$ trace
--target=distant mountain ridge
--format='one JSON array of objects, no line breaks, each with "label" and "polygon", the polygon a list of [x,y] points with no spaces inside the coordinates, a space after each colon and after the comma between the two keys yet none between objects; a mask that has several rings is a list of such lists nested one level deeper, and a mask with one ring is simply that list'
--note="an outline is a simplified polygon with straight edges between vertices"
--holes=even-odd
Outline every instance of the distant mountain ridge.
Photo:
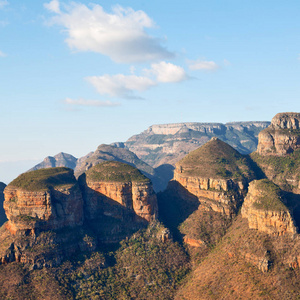
[{"label": "distant mountain ridge", "polygon": [[214,136],[227,143],[243,154],[248,154],[256,150],[258,142],[258,133],[269,126],[271,122],[263,121],[254,121],[252,122],[232,122],[224,124],[220,123],[201,123],[195,122],[153,125],[141,133],[133,136],[124,143],[115,143],[114,145],[124,147],[135,153],[138,157],[152,166],[157,167],[164,164],[169,164],[173,165],[191,151],[194,150],[207,142]]}]

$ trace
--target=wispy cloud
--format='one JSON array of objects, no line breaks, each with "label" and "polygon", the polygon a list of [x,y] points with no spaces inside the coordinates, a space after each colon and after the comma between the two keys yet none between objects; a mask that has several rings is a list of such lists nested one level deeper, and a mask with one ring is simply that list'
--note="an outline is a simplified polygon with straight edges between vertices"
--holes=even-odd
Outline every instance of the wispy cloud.
[{"label": "wispy cloud", "polygon": [[121,97],[131,99],[135,99],[139,98],[132,93],[135,91],[144,91],[155,85],[157,83],[148,77],[132,75],[125,75],[121,74],[113,75],[106,75],[101,76],[95,76],[87,77],[86,80],[92,84],[97,90],[101,94],[106,94],[115,97]]},{"label": "wispy cloud", "polygon": [[173,82],[180,82],[187,79],[187,75],[185,71],[182,67],[163,61],[162,62],[154,64],[151,65],[151,70],[148,71],[152,72],[156,77],[157,81],[162,83]]},{"label": "wispy cloud", "polygon": [[216,63],[213,61],[208,61],[197,59],[199,60],[192,61],[194,60],[188,60],[189,69],[192,70],[201,70],[210,71],[214,71],[220,68],[220,66]]},{"label": "wispy cloud", "polygon": [[61,13],[60,8],[60,4],[58,0],[52,0],[51,2],[47,3],[44,4],[44,7],[50,11],[55,13],[59,14]]},{"label": "wispy cloud", "polygon": [[[152,64],[150,69],[143,69],[144,76],[130,75],[126,75],[120,74],[112,75],[94,76],[86,77],[86,80],[94,86],[100,94],[105,95],[105,94],[114,97],[120,97],[130,99],[143,99],[142,97],[136,96],[134,92],[139,92],[147,90],[152,87],[157,85],[161,83],[173,83],[182,81],[187,79],[188,77],[186,73],[182,67],[169,63],[163,61],[156,64]],[[130,69],[131,73],[135,72],[135,69],[131,67]]]},{"label": "wispy cloud", "polygon": [[10,3],[6,0],[0,0],[0,9],[1,9]]},{"label": "wispy cloud", "polygon": [[119,106],[122,105],[118,102],[107,101],[91,100],[87,100],[82,98],[76,99],[66,98],[64,101],[65,103],[69,105],[86,106],[105,107],[112,107]]},{"label": "wispy cloud", "polygon": [[7,55],[0,50],[0,57],[6,57]]},{"label": "wispy cloud", "polygon": [[49,10],[57,15],[51,19],[52,24],[58,24],[63,26],[68,35],[66,42],[71,49],[82,51],[90,51],[97,52],[110,57],[114,62],[128,63],[160,60],[173,57],[175,55],[168,51],[163,45],[163,41],[148,34],[145,29],[155,27],[154,21],[142,10],[135,11],[131,8],[124,8],[120,5],[112,7],[112,13],[105,12],[103,8],[99,5],[95,4],[89,7],[83,4],[73,3],[62,11],[58,0],[53,0],[44,6]]}]

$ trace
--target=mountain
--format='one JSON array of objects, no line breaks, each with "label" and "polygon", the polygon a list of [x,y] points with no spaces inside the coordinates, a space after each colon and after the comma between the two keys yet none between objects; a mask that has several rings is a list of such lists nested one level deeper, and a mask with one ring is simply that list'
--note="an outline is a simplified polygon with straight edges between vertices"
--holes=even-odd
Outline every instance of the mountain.
[{"label": "mountain", "polygon": [[117,146],[125,147],[136,154],[138,157],[153,167],[157,167],[164,164],[168,164],[173,165],[190,152],[194,150],[207,142],[214,136],[227,143],[243,154],[248,154],[256,150],[259,132],[269,126],[270,122],[235,122],[223,124],[221,123],[198,123],[184,123],[157,125],[153,125],[143,132],[133,136],[124,143],[116,143]]},{"label": "mountain", "polygon": [[[4,207],[8,220],[0,229],[0,299],[13,299],[167,299],[184,300],[199,299],[298,299],[300,291],[300,188],[299,167],[300,113],[280,113],[274,117],[268,127],[259,133],[257,150],[250,154],[242,154],[233,147],[217,137],[213,137],[205,144],[192,151],[176,163],[173,177],[164,191],[155,194],[151,180],[141,171],[129,164],[109,159],[121,155],[126,158],[133,157],[123,144],[118,144],[119,148],[105,145],[87,156],[86,170],[76,179],[73,170],[65,167],[42,169],[24,173],[10,183],[4,190]],[[164,172],[169,176],[167,167]]]},{"label": "mountain", "polygon": [[77,161],[78,159],[71,155],[66,153],[61,152],[53,157],[51,156],[46,157],[42,162],[36,165],[28,171],[38,170],[39,169],[46,168],[61,167],[65,167],[73,169],[76,167]]}]

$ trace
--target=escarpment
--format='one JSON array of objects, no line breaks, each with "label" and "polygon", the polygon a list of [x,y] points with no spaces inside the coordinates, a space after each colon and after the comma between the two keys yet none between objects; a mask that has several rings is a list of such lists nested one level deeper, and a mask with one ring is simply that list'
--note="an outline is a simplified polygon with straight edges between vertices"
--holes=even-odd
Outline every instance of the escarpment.
[{"label": "escarpment", "polygon": [[248,182],[255,178],[254,172],[251,168],[249,159],[242,155],[227,144],[216,138],[212,138],[207,144],[192,152],[176,164],[176,168],[174,174],[174,180],[199,199],[200,205],[203,209],[211,209],[231,217],[236,213],[247,190]]},{"label": "escarpment", "polygon": [[282,235],[288,233],[294,234],[297,232],[295,224],[290,212],[286,205],[284,204],[285,200],[279,187],[267,179],[263,179],[261,180],[255,180],[250,183],[247,196],[244,201],[241,212],[242,213],[242,217],[248,219],[249,229],[254,229],[271,234]]},{"label": "escarpment", "polygon": [[137,220],[146,221],[148,222],[156,218],[157,214],[157,202],[155,193],[154,193],[151,181],[135,168],[129,165],[119,162],[111,161],[99,164],[88,170],[80,179],[82,185],[83,180],[86,182],[85,191],[87,200],[85,209],[86,209],[87,218],[94,219],[101,213],[108,215],[114,215],[118,218],[119,211],[124,211],[124,209],[112,211],[110,207],[103,204],[111,202],[115,208],[120,207],[124,208],[128,211],[133,213],[137,216]]}]

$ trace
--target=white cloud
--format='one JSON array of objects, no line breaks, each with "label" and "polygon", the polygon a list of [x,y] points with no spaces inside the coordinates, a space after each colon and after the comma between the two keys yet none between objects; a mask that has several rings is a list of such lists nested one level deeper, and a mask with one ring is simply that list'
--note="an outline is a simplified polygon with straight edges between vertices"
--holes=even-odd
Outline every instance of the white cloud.
[{"label": "white cloud", "polygon": [[162,62],[154,64],[151,65],[151,70],[148,71],[152,72],[156,77],[158,82],[166,83],[169,82],[179,82],[187,79],[188,77],[185,71],[182,67],[169,63],[162,61]]},{"label": "white cloud", "polygon": [[59,11],[59,0],[53,0],[44,6],[49,10],[58,14],[52,18],[52,23],[59,24],[63,26],[68,35],[66,41],[70,48],[80,51],[91,51],[100,53],[109,56],[114,62],[128,63],[135,62],[150,61],[173,57],[174,55],[162,46],[162,41],[149,35],[144,29],[154,27],[154,23],[150,17],[144,12],[140,10],[136,11],[130,8],[124,8],[120,6],[114,6],[111,13],[105,12],[101,6],[96,4],[90,8],[82,4],[74,3],[70,6],[65,8],[65,12]]},{"label": "white cloud", "polygon": [[0,9],[1,9],[5,6],[9,4],[10,3],[6,0],[0,0]]},{"label": "white cloud", "polygon": [[44,4],[44,7],[50,11],[55,13],[59,14],[61,13],[60,8],[60,4],[58,0],[52,0],[51,2],[47,3]]},{"label": "white cloud", "polygon": [[213,61],[195,60],[197,61],[188,61],[189,67],[189,69],[194,70],[201,70],[212,71],[216,70],[220,68],[220,66]]},{"label": "white cloud", "polygon": [[100,94],[105,95],[103,94],[109,95],[113,97],[121,97],[131,99],[143,99],[135,95],[134,92],[139,91],[144,91],[160,83],[164,83],[179,82],[187,79],[188,77],[186,73],[182,67],[177,66],[173,64],[162,61],[162,62],[156,64],[152,64],[150,69],[143,69],[144,76],[138,76],[133,74],[136,70],[132,66],[130,69],[131,75],[125,75],[121,74],[113,75],[94,76],[86,77],[86,80],[94,86]]},{"label": "white cloud", "polygon": [[7,55],[0,50],[0,57],[6,57]]},{"label": "white cloud", "polygon": [[120,103],[116,102],[107,101],[91,100],[87,100],[82,98],[76,99],[66,98],[64,102],[67,104],[72,105],[88,106],[105,107],[111,107],[120,106]]},{"label": "white cloud", "polygon": [[106,75],[100,76],[96,76],[86,77],[87,81],[91,83],[97,90],[101,94],[107,94],[114,97],[135,98],[140,98],[133,95],[133,91],[145,91],[151,87],[156,85],[156,82],[151,79],[147,77],[142,76],[128,75],[119,74],[115,75]]}]

